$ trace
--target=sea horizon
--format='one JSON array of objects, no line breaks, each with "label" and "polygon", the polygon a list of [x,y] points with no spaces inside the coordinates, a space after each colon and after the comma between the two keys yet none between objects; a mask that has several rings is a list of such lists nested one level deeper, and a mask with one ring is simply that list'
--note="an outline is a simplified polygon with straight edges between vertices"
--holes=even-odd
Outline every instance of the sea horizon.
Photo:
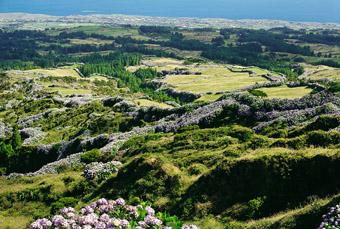
[{"label": "sea horizon", "polygon": [[251,0],[241,2],[236,0],[212,0],[208,3],[203,0],[174,0],[170,2],[163,0],[146,0],[142,1],[132,0],[101,0],[100,2],[91,0],[58,0],[57,2],[52,0],[46,0],[42,1],[34,0],[29,1],[25,0],[0,0],[0,13],[15,13],[20,12],[34,14],[43,14],[55,16],[90,15],[94,14],[107,15],[117,15],[142,16],[180,18],[198,18],[202,19],[206,18],[236,20],[276,20],[296,22],[340,23],[340,16],[338,12],[340,9],[340,1],[328,0],[321,2],[317,0],[311,0],[307,6],[301,1],[296,1],[290,0],[283,2],[275,2],[268,0],[261,0],[257,1]]}]

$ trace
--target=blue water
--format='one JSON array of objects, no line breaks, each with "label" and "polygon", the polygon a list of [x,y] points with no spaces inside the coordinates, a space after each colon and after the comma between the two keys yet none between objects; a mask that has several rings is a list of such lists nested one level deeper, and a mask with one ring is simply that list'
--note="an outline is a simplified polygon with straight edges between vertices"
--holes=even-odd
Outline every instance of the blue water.
[{"label": "blue water", "polygon": [[153,16],[182,17],[219,18],[238,19],[279,19],[293,21],[337,22],[340,23],[340,0],[0,0],[0,12],[17,12],[38,13],[55,15],[94,14],[92,13],[105,14],[123,14]]}]

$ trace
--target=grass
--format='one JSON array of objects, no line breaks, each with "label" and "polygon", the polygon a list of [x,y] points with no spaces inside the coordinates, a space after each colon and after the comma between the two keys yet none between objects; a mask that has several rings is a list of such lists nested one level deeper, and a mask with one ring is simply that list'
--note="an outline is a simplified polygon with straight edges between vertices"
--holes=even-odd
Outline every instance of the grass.
[{"label": "grass", "polygon": [[267,88],[264,88],[258,89],[266,93],[270,99],[276,98],[281,99],[291,99],[300,98],[311,93],[312,91],[312,89],[305,87],[289,87],[285,85],[284,86]]},{"label": "grass", "polygon": [[172,106],[167,104],[154,101],[146,99],[137,99],[133,101],[138,105],[142,107],[153,107],[151,106],[162,108],[173,108]]},{"label": "grass", "polygon": [[70,76],[75,77],[79,77],[79,75],[75,70],[71,68],[66,68],[65,66],[65,68],[47,69],[37,69],[24,71],[28,73],[28,74],[37,75],[43,75],[59,77]]},{"label": "grass", "polygon": [[[314,214],[312,213],[318,211],[318,209],[323,208],[327,206],[333,202],[334,200],[339,198],[339,194],[329,198],[319,199],[317,199],[312,202],[311,203],[296,209],[284,211],[285,212],[280,212],[272,216],[264,218],[257,220],[252,220],[246,223],[247,228],[259,229],[260,228],[272,228],[274,224],[276,225],[280,224],[283,228],[285,224],[289,224],[288,225],[292,222],[293,222],[301,216],[308,214]],[[321,222],[322,221],[320,217],[320,224]]]},{"label": "grass", "polygon": [[212,39],[216,37],[220,36],[218,30],[212,31],[197,31],[189,30],[187,31],[181,31],[181,32],[185,37],[187,39],[193,39],[198,40],[204,42],[211,42]]},{"label": "grass", "polygon": [[73,95],[88,95],[92,93],[92,90],[88,89],[84,89],[80,88],[81,89],[75,88],[70,88],[58,87],[54,87],[52,88],[48,88],[47,90],[51,92],[59,92],[62,96]]},{"label": "grass", "polygon": [[[62,180],[66,178],[74,180],[72,182],[78,182],[84,179],[79,172],[72,171],[68,171],[61,174],[52,174],[40,176],[32,177],[28,177],[18,178],[14,180],[9,180],[5,178],[0,177],[0,198],[3,197],[9,196],[12,194],[20,195],[18,194],[24,191],[38,189],[43,186],[51,185],[52,187],[49,195],[59,195],[64,193],[68,190],[69,186]],[[8,207],[3,206],[0,211],[0,228],[10,228],[16,229],[27,228],[28,224],[33,221],[34,218],[38,216],[48,214],[51,207],[41,202],[31,201],[16,201]]]},{"label": "grass", "polygon": [[4,194],[5,193],[15,193],[26,190],[27,189],[35,188],[39,187],[40,184],[53,185],[51,191],[55,193],[61,193],[65,192],[67,188],[62,179],[66,177],[71,177],[77,180],[83,179],[82,178],[79,172],[71,171],[60,174],[50,174],[41,176],[29,177],[19,178],[14,180],[10,180],[3,177],[0,177],[0,195]]},{"label": "grass", "polygon": [[76,45],[100,45],[111,44],[112,42],[112,40],[103,40],[91,38],[87,38],[89,39],[70,39],[70,43]]},{"label": "grass", "polygon": [[33,217],[25,216],[7,216],[9,215],[4,216],[0,215],[0,228],[7,229],[19,229],[26,228],[33,219]]},{"label": "grass", "polygon": [[[193,72],[200,72],[202,75],[168,75],[163,81],[169,86],[174,88],[179,91],[188,91],[193,93],[206,94],[210,92],[216,94],[217,92],[221,92],[237,90],[258,83],[268,82],[268,80],[261,76],[269,73],[269,71],[256,67],[246,67],[208,63],[207,64],[185,65],[183,61],[171,58],[151,58],[144,60],[140,66],[133,66],[128,68],[128,70],[133,72],[142,67],[150,67],[154,68],[158,71],[168,70],[169,71],[177,69],[184,69]],[[197,101],[213,101],[218,99],[219,95],[205,95]],[[255,72],[254,76],[250,76],[248,72],[241,72],[246,70]],[[234,71],[240,71],[238,72],[232,72]]]},{"label": "grass", "polygon": [[303,65],[305,72],[300,78],[305,78],[313,80],[328,79],[336,80],[340,80],[340,70],[339,68],[335,68],[322,65],[316,65],[318,66],[304,64],[306,65]]},{"label": "grass", "polygon": [[198,102],[213,102],[220,98],[223,95],[221,94],[205,94],[203,95],[195,101]]},{"label": "grass", "polygon": [[258,83],[263,83],[269,81],[260,76],[254,76],[250,77],[248,73],[232,72],[223,65],[204,64],[199,66],[192,66],[188,69],[191,71],[200,72],[203,74],[201,75],[169,75],[164,81],[165,83],[179,91],[188,91],[194,93],[206,93],[210,92],[213,93],[229,91],[237,90]]},{"label": "grass", "polygon": [[142,64],[138,66],[131,66],[126,69],[132,72],[133,72],[139,69],[140,68],[152,67],[156,69],[157,71],[168,70],[173,70],[177,68],[182,68],[186,66],[183,63],[183,61],[171,58],[150,58],[142,61]]},{"label": "grass", "polygon": [[75,32],[83,32],[87,34],[97,34],[102,35],[115,37],[122,36],[132,36],[133,38],[140,39],[146,39],[148,38],[140,35],[139,34],[138,29],[133,27],[129,28],[123,27],[113,27],[103,26],[91,25],[89,26],[80,26],[75,28],[69,29],[66,31]]}]

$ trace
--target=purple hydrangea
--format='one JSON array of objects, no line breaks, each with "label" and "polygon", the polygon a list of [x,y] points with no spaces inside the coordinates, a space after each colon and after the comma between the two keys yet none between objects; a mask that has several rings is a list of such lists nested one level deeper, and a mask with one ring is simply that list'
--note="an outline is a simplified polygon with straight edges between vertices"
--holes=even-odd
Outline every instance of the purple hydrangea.
[{"label": "purple hydrangea", "polygon": [[129,221],[128,221],[124,219],[122,220],[120,220],[120,225],[122,228],[126,228],[130,227]]},{"label": "purple hydrangea", "polygon": [[149,206],[148,205],[145,209],[147,212],[147,214],[153,216],[155,214],[155,210]]},{"label": "purple hydrangea", "polygon": [[124,206],[125,204],[125,200],[121,198],[119,198],[115,201],[116,203],[116,205],[120,206]]},{"label": "purple hydrangea", "polygon": [[323,220],[318,229],[331,229],[336,228],[334,229],[340,228],[340,204],[339,204],[334,207],[331,207],[328,213],[322,216]]},{"label": "purple hydrangea", "polygon": [[162,223],[162,221],[155,217],[151,215],[147,215],[144,220],[144,222],[148,225],[160,226]]},{"label": "purple hydrangea", "polygon": [[[170,229],[172,227],[162,226],[163,222],[155,216],[155,210],[149,206],[144,208],[140,205],[134,206],[126,204],[124,199],[120,198],[116,200],[107,200],[102,198],[81,209],[79,213],[73,208],[64,208],[60,210],[60,215],[53,216],[51,221],[45,218],[37,220],[30,225],[30,229],[60,228],[81,229],[99,229],[130,228],[131,225],[135,225],[137,221],[139,221],[135,227],[135,229],[148,229],[155,228]],[[146,211],[147,215],[144,218],[140,218],[139,211]],[[196,229],[197,227],[192,225],[182,228],[184,229]]]}]

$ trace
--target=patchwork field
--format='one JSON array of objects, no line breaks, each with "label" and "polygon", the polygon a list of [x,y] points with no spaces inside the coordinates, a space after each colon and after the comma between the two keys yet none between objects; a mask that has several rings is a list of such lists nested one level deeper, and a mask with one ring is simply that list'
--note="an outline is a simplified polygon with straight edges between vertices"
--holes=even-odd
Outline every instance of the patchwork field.
[{"label": "patchwork field", "polygon": [[28,70],[24,72],[33,76],[45,75],[48,76],[61,77],[68,76],[75,77],[79,77],[79,74],[72,68],[57,68],[53,69],[38,69]]},{"label": "patchwork field", "polygon": [[110,40],[101,40],[99,39],[90,38],[86,39],[70,39],[70,43],[76,45],[101,45],[110,44],[113,42]]},{"label": "patchwork field", "polygon": [[165,78],[164,82],[171,87],[172,87],[179,91],[188,91],[194,93],[206,93],[211,92],[213,93],[229,91],[241,89],[258,83],[264,83],[269,81],[261,76],[256,75],[254,76],[250,76],[249,73],[241,72],[233,72],[228,69],[223,65],[202,64],[204,65],[190,66],[189,69],[191,71],[203,73],[200,75],[170,75]]},{"label": "patchwork field", "polygon": [[340,69],[322,65],[318,65],[314,66],[315,65],[310,65],[304,64],[306,65],[303,65],[305,72],[304,74],[299,77],[301,78],[305,78],[313,80],[327,79],[338,80],[340,79]]},{"label": "patchwork field", "polygon": [[154,68],[158,71],[167,70],[173,70],[177,68],[182,68],[187,67],[184,65],[184,61],[179,60],[171,58],[148,58],[143,60],[141,65],[137,66],[129,66],[127,69],[132,72],[133,72],[140,68],[150,67]]},{"label": "patchwork field", "polygon": [[300,98],[311,93],[312,91],[312,89],[305,87],[287,87],[285,84],[284,86],[267,88],[261,88],[260,90],[264,92],[268,95],[268,98],[291,99]]},{"label": "patchwork field", "polygon": [[[140,68],[150,67],[154,68],[158,71],[167,71],[180,70],[187,71],[191,73],[197,73],[199,74],[172,75],[171,73],[164,78],[163,82],[169,86],[179,91],[185,91],[202,94],[222,92],[236,90],[259,83],[270,82],[262,76],[271,72],[257,67],[245,67],[210,63],[185,65],[184,61],[170,58],[150,58],[142,61],[142,65],[128,67],[128,70],[133,72]],[[207,95],[200,100],[212,101],[219,96]],[[251,75],[246,71],[254,72]]]},{"label": "patchwork field", "polygon": [[69,67],[65,67],[65,68],[42,69],[37,69],[21,71],[15,70],[8,71],[7,73],[12,79],[12,77],[17,78],[35,78],[41,76],[63,77],[71,77],[80,78],[79,74],[73,68]]}]

